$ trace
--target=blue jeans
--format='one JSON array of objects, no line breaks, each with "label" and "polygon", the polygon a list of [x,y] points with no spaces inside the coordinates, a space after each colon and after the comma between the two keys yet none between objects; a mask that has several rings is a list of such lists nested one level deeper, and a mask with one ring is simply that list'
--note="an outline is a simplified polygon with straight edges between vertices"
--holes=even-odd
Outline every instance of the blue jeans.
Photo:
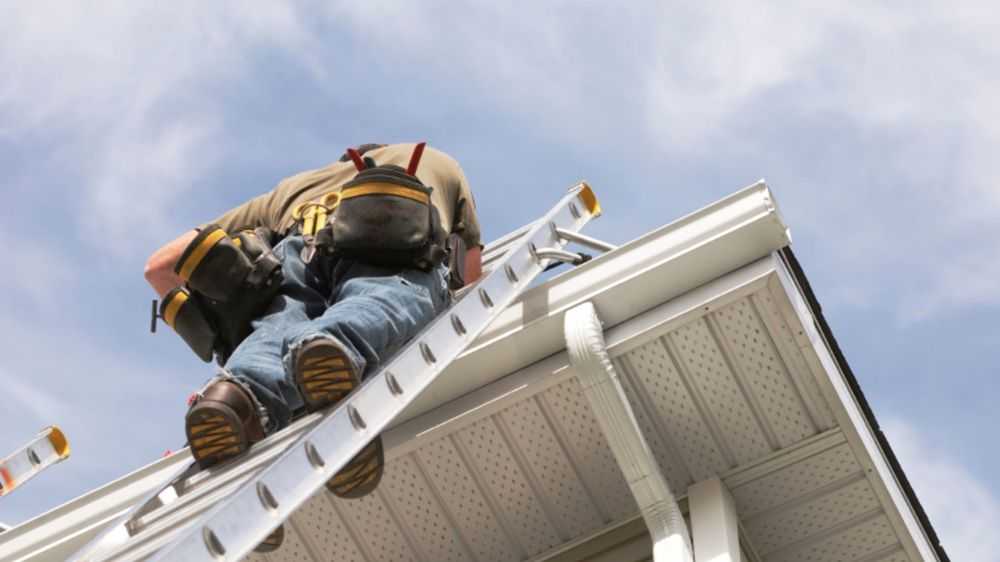
[{"label": "blue jeans", "polygon": [[326,257],[318,253],[308,265],[299,257],[304,244],[302,236],[290,236],[281,241],[273,250],[281,261],[284,277],[280,292],[263,316],[253,322],[253,331],[236,349],[226,362],[223,376],[230,375],[252,391],[266,415],[265,425],[269,433],[287,426],[295,410],[302,408],[304,403],[292,379],[292,359],[298,347],[316,338],[334,338],[341,344],[361,373],[366,375],[374,372],[450,303],[444,268],[440,268],[427,272],[416,269],[384,268],[346,259]]}]

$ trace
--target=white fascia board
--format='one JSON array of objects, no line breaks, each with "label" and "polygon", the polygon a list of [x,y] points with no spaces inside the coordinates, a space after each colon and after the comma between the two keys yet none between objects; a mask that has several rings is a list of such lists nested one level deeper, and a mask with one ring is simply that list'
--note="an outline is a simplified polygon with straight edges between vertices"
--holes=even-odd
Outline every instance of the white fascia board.
[{"label": "white fascia board", "polygon": [[113,521],[156,489],[162,486],[176,473],[191,462],[189,451],[185,449],[137,470],[104,486],[68,502],[9,530],[0,535],[0,560],[15,561],[29,556],[34,560],[65,560],[90,540],[108,523]]},{"label": "white fascia board", "polygon": [[544,358],[564,348],[562,325],[564,312],[584,301],[592,301],[606,326],[614,326],[790,244],[789,232],[765,183],[760,181],[719,201],[643,236],[526,292],[505,311],[462,356],[451,365],[397,420],[397,424],[426,412]]},{"label": "white fascia board", "polygon": [[857,397],[848,384],[846,376],[834,355],[828,342],[818,327],[820,321],[814,315],[792,274],[782,260],[776,256],[774,260],[777,277],[781,289],[790,301],[792,312],[803,329],[798,338],[800,347],[805,351],[811,351],[819,364],[821,373],[827,375],[820,380],[825,390],[836,398],[829,401],[839,425],[859,460],[865,466],[869,481],[884,502],[894,506],[895,510],[885,510],[890,519],[896,526],[908,558],[935,561],[939,559],[923,525],[919,521],[903,489],[862,409]]}]

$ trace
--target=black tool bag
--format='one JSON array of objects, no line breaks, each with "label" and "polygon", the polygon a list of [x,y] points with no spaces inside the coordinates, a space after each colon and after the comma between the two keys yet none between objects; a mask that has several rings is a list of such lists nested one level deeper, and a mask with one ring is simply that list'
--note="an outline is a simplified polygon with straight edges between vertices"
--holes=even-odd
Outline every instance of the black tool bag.
[{"label": "black tool bag", "polygon": [[211,361],[213,354],[220,345],[219,338],[215,324],[203,305],[200,299],[196,294],[192,294],[185,286],[175,288],[164,296],[159,309],[159,315],[185,342],[200,359],[206,362]]},{"label": "black tool bag", "polygon": [[203,361],[210,361],[213,353],[221,365],[252,330],[251,322],[265,312],[280,288],[282,278],[281,263],[271,251],[274,234],[267,228],[244,231],[232,238],[216,225],[211,225],[201,231],[185,250],[175,267],[175,272],[186,281],[186,287],[176,289],[165,297],[159,313]]},{"label": "black tool bag", "polygon": [[415,176],[398,166],[392,165],[375,166],[371,158],[365,158],[367,167],[359,172],[356,177],[342,187],[340,200],[332,222],[332,241],[335,252],[361,261],[385,266],[414,267],[427,270],[441,262],[444,257],[444,234],[438,212],[431,202],[432,188],[426,186]]},{"label": "black tool bag", "polygon": [[451,290],[456,291],[462,288],[466,285],[466,274],[465,267],[466,263],[467,247],[461,235],[457,234],[452,234],[447,237],[448,279],[448,285]]}]

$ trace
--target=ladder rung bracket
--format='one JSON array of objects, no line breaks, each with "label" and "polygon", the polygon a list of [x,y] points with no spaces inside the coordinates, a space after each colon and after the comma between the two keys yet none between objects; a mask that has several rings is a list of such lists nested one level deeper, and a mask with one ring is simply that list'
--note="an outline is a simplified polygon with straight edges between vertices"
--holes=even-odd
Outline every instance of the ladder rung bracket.
[{"label": "ladder rung bracket", "polygon": [[[267,447],[258,447],[251,450],[241,463],[225,466],[216,477],[204,479],[193,487],[201,495],[211,494],[217,490],[231,486],[235,482],[241,483],[262,469],[288,445],[293,440],[285,438],[276,442]],[[144,514],[134,514],[130,521],[130,526],[134,533],[153,525],[165,516],[164,510],[160,509]],[[194,494],[185,493],[169,501],[171,509],[184,509],[195,500]],[[199,476],[204,473],[199,473],[194,476]]]},{"label": "ladder rung bracket", "polygon": [[[182,478],[192,468],[193,462],[174,469],[164,480],[164,485],[147,494],[138,502],[128,509],[113,522],[104,527],[102,531],[72,556],[66,562],[85,562],[101,559],[91,555],[94,551],[103,550],[107,551],[127,540],[132,533],[130,529],[133,517],[142,512],[146,507],[158,503],[162,504],[171,503],[169,498],[176,498],[177,494],[173,490],[175,482]],[[111,559],[106,557],[102,559]]]},{"label": "ladder rung bracket", "polygon": [[566,240],[572,242],[585,246],[598,251],[606,252],[615,250],[617,246],[592,237],[587,236],[577,232],[569,231],[565,229],[559,228],[554,225],[552,227],[555,231],[557,235]]},{"label": "ladder rung bracket", "polygon": [[139,534],[110,552],[102,553],[97,557],[84,557],[84,561],[97,560],[137,560],[142,559],[154,553],[166,542],[178,536],[184,528],[184,522],[208,512],[211,508],[211,502],[224,500],[253,478],[253,474],[246,474],[242,478],[228,482],[223,486],[216,488],[200,497],[202,501],[175,505],[154,522],[144,527]]},{"label": "ladder rung bracket", "polygon": [[[385,429],[515,299],[544,270],[547,260],[533,257],[529,247],[562,249],[566,242],[551,225],[570,231],[578,231],[600,211],[590,187],[582,184],[572,190],[540,220],[533,222],[525,232],[515,232],[494,268],[399,352],[392,360],[307,431],[257,473],[201,515],[172,513],[152,524],[146,537],[141,533],[113,553],[99,554],[85,560],[132,559],[149,556],[151,560],[176,560],[214,562],[240,559],[316,492],[357,453]],[[176,522],[177,527],[163,528],[169,522]]]},{"label": "ladder rung bracket", "polygon": [[483,256],[483,264],[485,268],[490,264],[503,258],[507,251],[516,241],[524,236],[534,225],[534,223],[524,226],[503,236],[499,239],[491,243],[484,249]]},{"label": "ladder rung bracket", "polygon": [[[179,467],[164,479],[164,484],[136,503],[70,558],[70,562],[97,560],[97,552],[105,559],[123,556],[122,552],[131,552],[138,547],[135,543],[143,544],[164,533],[157,528],[161,520],[169,517],[176,511],[184,511],[191,515],[191,509],[187,504],[213,494],[216,489],[225,488],[229,493],[237,488],[233,481],[242,481],[260,470],[303,432],[317,423],[322,417],[318,414],[312,414],[296,421],[283,432],[270,436],[253,447],[248,454],[237,464],[226,464],[207,470],[196,470],[191,463]],[[139,535],[131,540],[131,535]]]}]

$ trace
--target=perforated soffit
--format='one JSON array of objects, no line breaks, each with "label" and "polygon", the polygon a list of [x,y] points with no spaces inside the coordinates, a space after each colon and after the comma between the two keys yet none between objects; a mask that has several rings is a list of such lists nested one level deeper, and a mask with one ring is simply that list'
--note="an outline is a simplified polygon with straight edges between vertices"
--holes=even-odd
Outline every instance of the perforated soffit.
[{"label": "perforated soffit", "polygon": [[[641,317],[609,331],[607,337],[649,441],[675,488],[683,491],[691,481],[737,466],[725,478],[740,505],[747,533],[757,542],[766,560],[920,560],[897,539],[907,533],[892,504],[882,503],[858,458],[865,450],[848,444],[815,397],[811,407],[803,397],[815,392],[774,383],[771,375],[756,375],[762,384],[774,384],[781,404],[753,406],[738,394],[753,395],[754,388],[724,390],[733,373],[723,376],[722,370],[775,363],[773,359],[721,354],[757,332],[747,308],[756,306],[766,315],[767,284],[775,279],[751,268],[740,271],[750,283],[745,291],[717,300],[695,296],[684,305],[668,302],[653,315],[670,326]],[[418,418],[386,436],[392,445],[385,486],[375,496],[359,502],[338,502],[325,495],[314,498],[303,517],[296,516],[290,526],[304,550],[320,560],[327,551],[318,541],[333,529],[356,527],[341,547],[362,559],[467,560],[539,560],[634,513],[635,508],[595,425],[561,356],[555,356],[453,405],[459,419]],[[706,378],[698,400],[687,398],[680,404],[700,403],[692,413],[669,401],[673,395],[694,392],[693,379]],[[310,522],[336,518],[316,514],[333,511],[344,514],[341,523],[325,523],[315,536]],[[733,445],[726,431],[734,431],[755,443]],[[676,390],[659,392],[656,385],[680,385]],[[291,560],[294,548],[271,559]],[[708,312],[690,303],[704,301],[713,312]],[[687,334],[692,343],[664,343],[664,338],[682,342]],[[767,349],[769,344],[761,339],[754,350]],[[701,288],[705,296],[715,292],[711,286]],[[783,333],[768,327],[769,337]],[[742,406],[727,409],[721,401]],[[786,328],[784,337],[796,337]],[[715,329],[721,337],[706,334]],[[686,367],[662,366],[668,362]]]}]

